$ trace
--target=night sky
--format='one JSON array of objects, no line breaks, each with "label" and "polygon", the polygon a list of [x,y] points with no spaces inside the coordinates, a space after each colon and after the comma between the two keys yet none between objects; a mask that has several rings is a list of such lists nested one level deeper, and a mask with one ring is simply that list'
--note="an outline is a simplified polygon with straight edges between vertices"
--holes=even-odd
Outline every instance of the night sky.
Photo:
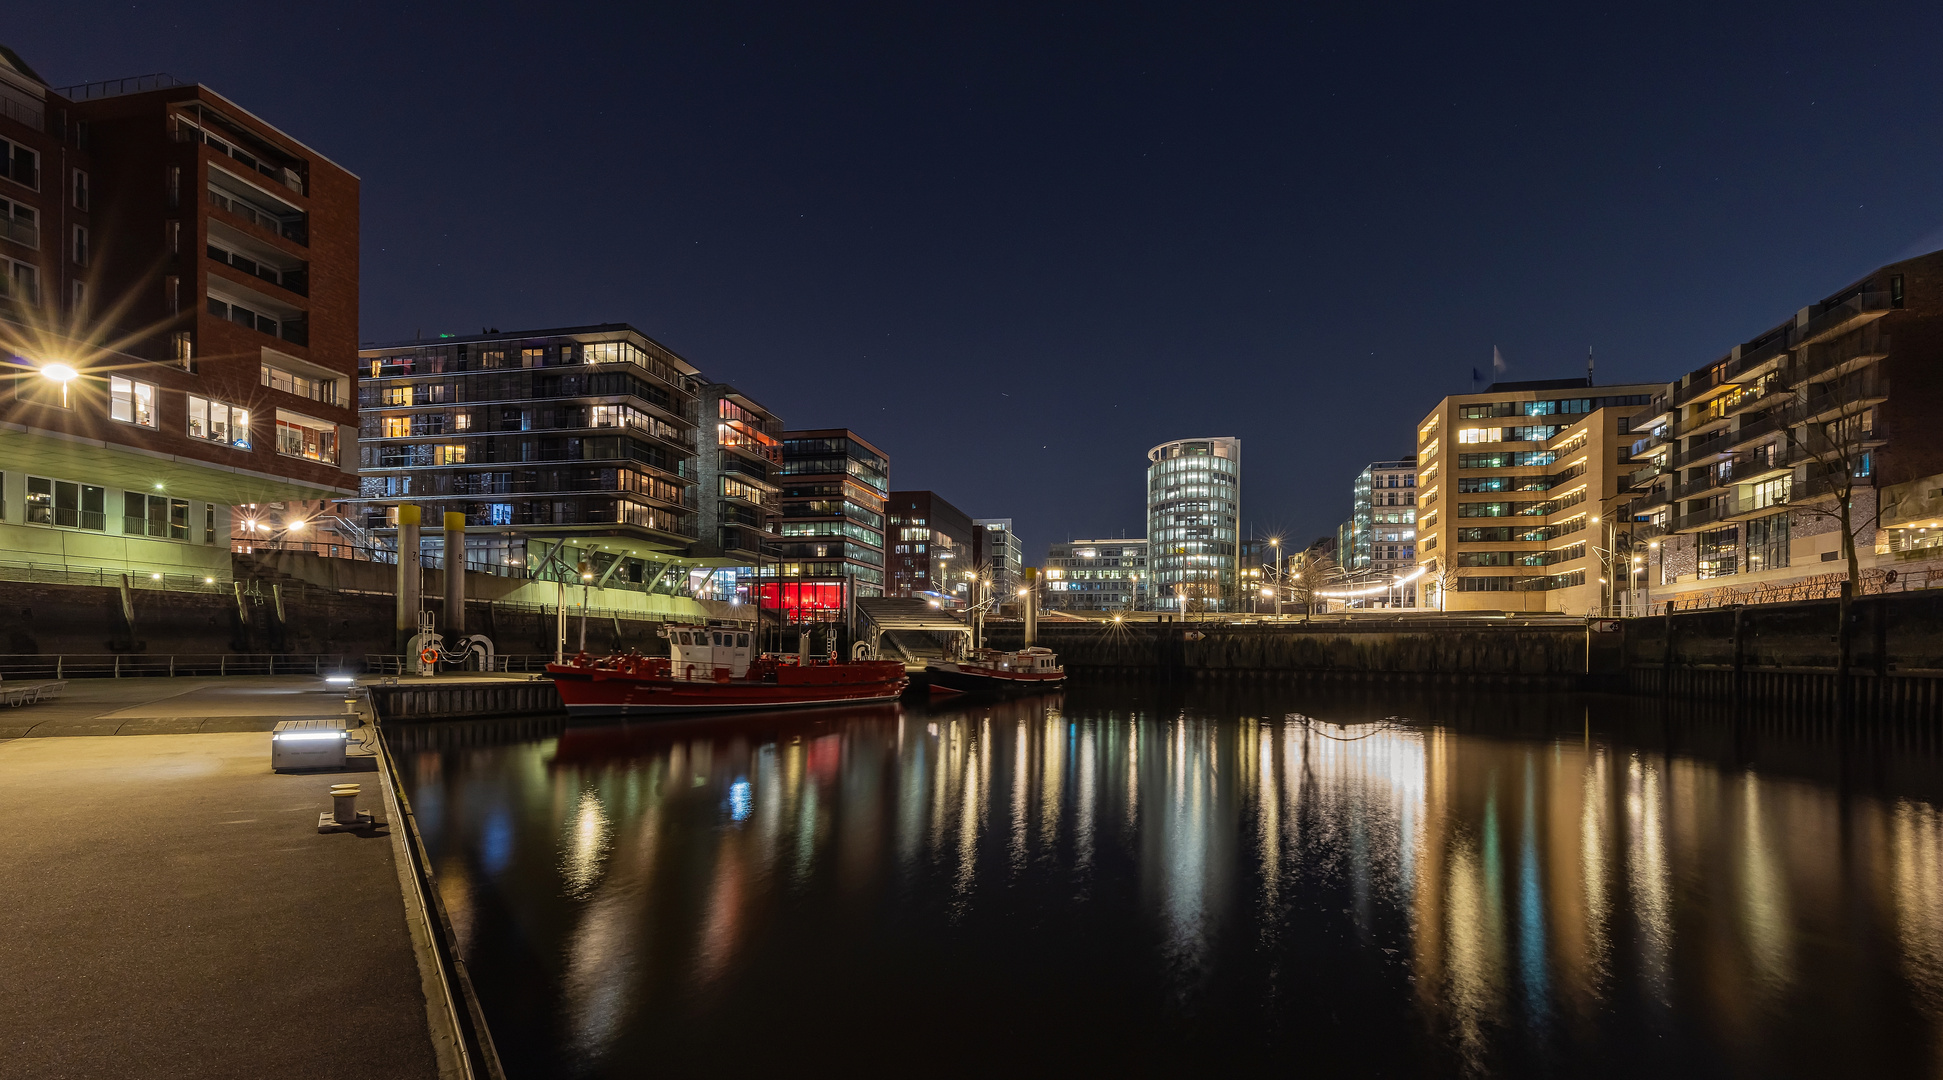
[{"label": "night sky", "polygon": [[1943,246],[1942,9],[1923,4],[1575,9],[1578,5],[1338,5],[1336,10],[1190,5],[620,5],[575,15],[566,5],[178,4],[45,4],[8,21],[0,37],[57,85],[160,71],[213,86],[363,178],[363,340],[627,321],[802,427],[850,425],[890,453],[894,487],[932,488],[973,516],[1015,517],[1032,563],[1058,538],[1141,533],[1144,450],[1169,438],[1230,434],[1244,439],[1244,530],[1312,539],[1348,516],[1352,476],[1367,461],[1410,452],[1414,422],[1502,349],[1511,379],[1579,377],[1592,347],[1600,381],[1669,380],[1884,262]]}]

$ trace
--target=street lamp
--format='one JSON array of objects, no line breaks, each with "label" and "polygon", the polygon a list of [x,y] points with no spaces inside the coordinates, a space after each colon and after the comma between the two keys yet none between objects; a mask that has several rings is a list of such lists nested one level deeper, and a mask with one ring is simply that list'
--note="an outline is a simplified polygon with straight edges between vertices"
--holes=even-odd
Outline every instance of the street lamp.
[{"label": "street lamp", "polygon": [[39,369],[42,376],[58,384],[60,395],[60,407],[65,408],[69,407],[68,384],[79,376],[77,372],[70,364],[56,361],[45,364]]},{"label": "street lamp", "polygon": [[1270,540],[1275,556],[1275,578],[1276,582],[1275,595],[1275,615],[1279,618],[1281,614],[1283,577],[1282,556],[1279,537],[1275,537]]}]

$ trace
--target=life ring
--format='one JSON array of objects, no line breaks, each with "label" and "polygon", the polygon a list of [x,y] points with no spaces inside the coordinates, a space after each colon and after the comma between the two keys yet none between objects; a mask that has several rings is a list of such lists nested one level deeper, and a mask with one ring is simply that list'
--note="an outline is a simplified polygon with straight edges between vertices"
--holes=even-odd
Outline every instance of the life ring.
[{"label": "life ring", "polygon": [[419,658],[421,662],[428,665],[436,662],[439,658],[439,652],[435,647],[427,646],[421,652]]}]

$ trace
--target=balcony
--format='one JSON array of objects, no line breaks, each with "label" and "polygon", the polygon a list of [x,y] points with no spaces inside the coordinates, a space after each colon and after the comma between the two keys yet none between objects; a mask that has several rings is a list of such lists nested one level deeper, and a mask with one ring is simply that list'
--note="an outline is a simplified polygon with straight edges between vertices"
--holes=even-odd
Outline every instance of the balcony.
[{"label": "balcony", "polygon": [[1721,478],[1716,468],[1709,468],[1700,477],[1688,479],[1676,485],[1673,492],[1673,497],[1681,501],[1699,497],[1709,492],[1730,484],[1731,481]]},{"label": "balcony", "polygon": [[286,270],[263,264],[242,255],[211,245],[206,248],[206,255],[213,261],[284,289],[297,295],[307,295],[307,270],[302,267]]},{"label": "balcony", "polygon": [[1671,468],[1678,469],[1716,456],[1724,452],[1730,447],[1731,442],[1724,431],[1706,440],[1675,456],[1670,464]]},{"label": "balcony", "polygon": [[1671,500],[1668,486],[1664,485],[1629,503],[1624,513],[1632,518],[1669,504]]},{"label": "balcony", "polygon": [[1660,448],[1669,445],[1673,440],[1671,434],[1663,430],[1634,441],[1631,448],[1630,457],[1636,460],[1655,452]]},{"label": "balcony", "polygon": [[1889,335],[1877,332],[1861,334],[1857,339],[1810,347],[1803,350],[1800,362],[1789,375],[1789,381],[1796,386],[1831,372],[1845,374],[1886,357],[1890,346]]},{"label": "balcony", "polygon": [[33,249],[38,249],[40,244],[40,232],[37,220],[31,219],[22,219],[0,215],[0,237]]},{"label": "balcony", "polygon": [[1827,309],[1799,329],[1796,335],[1797,345],[1809,345],[1843,334],[1886,313],[1891,308],[1888,292],[1861,292]]},{"label": "balcony", "polygon": [[1783,327],[1752,347],[1744,346],[1740,357],[1729,364],[1726,373],[1728,377],[1740,380],[1751,381],[1780,365],[1794,347],[1789,327]]},{"label": "balcony", "polygon": [[0,96],[0,114],[5,116],[36,131],[43,131],[45,126],[45,117],[44,108]]},{"label": "balcony", "polygon": [[1626,485],[1627,489],[1637,489],[1641,488],[1667,473],[1667,467],[1662,463],[1656,463],[1634,471],[1627,476]]},{"label": "balcony", "polygon": [[1628,431],[1649,430],[1671,418],[1671,408],[1665,395],[1656,395],[1650,405],[1644,410],[1627,418],[1626,423]]},{"label": "balcony", "polygon": [[1682,438],[1702,433],[1725,424],[1730,418],[1721,403],[1727,398],[1718,399],[1706,409],[1679,421],[1673,429],[1673,437]]},{"label": "balcony", "polygon": [[1729,442],[1732,448],[1737,449],[1758,440],[1784,430],[1787,426],[1784,413],[1778,412],[1743,421],[1743,425],[1729,434]]},{"label": "balcony", "polygon": [[1833,384],[1833,389],[1809,398],[1801,410],[1802,422],[1811,424],[1825,422],[1845,414],[1859,413],[1861,406],[1884,400],[1888,397],[1888,379],[1872,373],[1862,378],[1852,378]]},{"label": "balcony", "polygon": [[1669,398],[1669,404],[1675,408],[1682,407],[1710,393],[1734,385],[1731,379],[1724,377],[1729,363],[1723,362],[1715,365],[1696,377],[1687,385],[1676,388]]}]

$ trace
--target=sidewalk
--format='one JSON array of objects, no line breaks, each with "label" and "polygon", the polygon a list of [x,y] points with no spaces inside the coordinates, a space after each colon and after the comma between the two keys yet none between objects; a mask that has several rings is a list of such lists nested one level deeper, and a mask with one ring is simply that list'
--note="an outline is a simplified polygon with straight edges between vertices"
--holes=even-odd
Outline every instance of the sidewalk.
[{"label": "sidewalk", "polygon": [[393,840],[384,829],[372,835],[315,832],[331,783],[361,782],[363,807],[390,818],[373,758],[351,773],[280,775],[270,772],[268,727],[280,718],[342,713],[342,695],[308,692],[315,679],[216,680],[94,680],[69,683],[69,700],[0,713],[5,732],[39,734],[184,729],[202,732],[124,737],[16,738],[0,743],[0,867],[6,867],[0,919],[0,1078],[133,1077],[439,1077],[424,979]]}]

